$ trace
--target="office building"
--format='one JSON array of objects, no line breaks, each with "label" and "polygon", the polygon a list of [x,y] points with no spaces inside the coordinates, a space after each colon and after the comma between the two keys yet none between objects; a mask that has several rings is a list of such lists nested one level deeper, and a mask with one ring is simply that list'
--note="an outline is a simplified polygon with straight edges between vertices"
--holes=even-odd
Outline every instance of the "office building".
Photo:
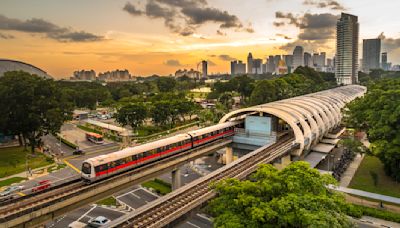
[{"label": "office building", "polygon": [[249,53],[247,59],[247,72],[248,74],[252,74],[253,64],[253,57],[251,53]]},{"label": "office building", "polygon": [[207,78],[208,72],[208,66],[207,61],[203,60],[202,63],[202,76],[203,78]]},{"label": "office building", "polygon": [[231,62],[231,75],[242,75],[246,74],[246,64],[241,61],[236,61],[236,60]]},{"label": "office building", "polygon": [[262,74],[262,59],[255,59],[253,60],[253,64],[252,73],[255,74]]},{"label": "office building", "polygon": [[299,46],[296,46],[293,52],[293,70],[294,70],[299,66],[304,66],[304,51],[303,47]]},{"label": "office building", "polygon": [[350,14],[342,13],[340,18],[337,23],[337,34],[336,57],[336,65],[335,76],[338,84],[354,84],[358,82],[358,50],[359,28],[358,17]]},{"label": "office building", "polygon": [[273,57],[272,55],[268,57],[267,64],[267,72],[270,73],[274,73],[275,71],[276,66],[274,62],[274,55]]},{"label": "office building", "polygon": [[376,69],[380,68],[380,59],[381,45],[381,41],[378,37],[378,39],[364,39],[363,42],[363,46],[362,71],[368,73],[369,73],[371,69]]}]

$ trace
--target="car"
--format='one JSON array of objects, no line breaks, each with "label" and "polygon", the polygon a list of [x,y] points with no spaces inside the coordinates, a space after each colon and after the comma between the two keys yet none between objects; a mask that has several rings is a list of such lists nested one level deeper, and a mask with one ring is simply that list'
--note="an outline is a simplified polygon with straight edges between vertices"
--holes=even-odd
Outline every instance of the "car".
[{"label": "car", "polygon": [[1,197],[10,195],[18,191],[20,191],[24,189],[24,187],[23,186],[19,186],[15,185],[17,186],[11,186],[2,191],[0,194]]},{"label": "car", "polygon": [[100,227],[105,225],[111,222],[110,221],[108,218],[107,218],[103,216],[99,216],[95,218],[89,220],[88,225],[92,227]]},{"label": "car", "polygon": [[36,192],[41,191],[50,187],[51,185],[51,184],[50,180],[43,180],[39,182],[38,182],[35,187],[32,188],[32,192]]},{"label": "car", "polygon": [[77,149],[73,151],[73,155],[83,155],[84,153],[84,151],[80,149]]}]

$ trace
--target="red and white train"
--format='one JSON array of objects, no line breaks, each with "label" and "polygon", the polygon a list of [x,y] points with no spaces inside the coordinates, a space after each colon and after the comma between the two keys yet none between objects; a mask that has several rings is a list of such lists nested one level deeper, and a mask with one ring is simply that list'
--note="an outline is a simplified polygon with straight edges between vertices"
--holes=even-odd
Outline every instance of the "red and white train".
[{"label": "red and white train", "polygon": [[172,137],[125,149],[112,153],[106,155],[102,155],[85,160],[82,165],[81,174],[83,180],[87,182],[93,182],[127,170],[133,169],[144,164],[150,163],[164,158],[211,142],[223,138],[234,135],[234,127],[240,127],[244,123],[241,121],[235,121],[220,124],[189,132],[185,134],[180,134]]}]

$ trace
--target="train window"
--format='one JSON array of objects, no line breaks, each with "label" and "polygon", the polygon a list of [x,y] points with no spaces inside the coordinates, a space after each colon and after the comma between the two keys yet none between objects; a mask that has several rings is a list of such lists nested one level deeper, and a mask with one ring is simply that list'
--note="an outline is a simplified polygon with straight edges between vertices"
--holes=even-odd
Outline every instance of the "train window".
[{"label": "train window", "polygon": [[157,148],[157,153],[160,153],[162,151],[161,148]]},{"label": "train window", "polygon": [[156,154],[158,152],[156,151],[158,150],[154,149],[149,152],[152,154]]},{"label": "train window", "polygon": [[132,157],[130,156],[129,156],[125,158],[127,163],[132,161]]},{"label": "train window", "polygon": [[90,164],[85,162],[85,163],[82,164],[82,172],[85,174],[90,174],[91,172],[91,165]]}]

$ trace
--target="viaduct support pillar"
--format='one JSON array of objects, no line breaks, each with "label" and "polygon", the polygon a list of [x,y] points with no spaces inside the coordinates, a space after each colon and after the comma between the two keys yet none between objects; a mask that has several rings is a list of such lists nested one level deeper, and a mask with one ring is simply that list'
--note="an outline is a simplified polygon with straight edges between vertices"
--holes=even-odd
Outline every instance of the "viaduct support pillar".
[{"label": "viaduct support pillar", "polygon": [[172,174],[172,190],[175,190],[181,187],[181,173],[180,169],[176,169],[174,170],[173,170],[171,174]]},{"label": "viaduct support pillar", "polygon": [[226,160],[226,164],[231,164],[229,163],[233,162],[233,151],[232,147],[226,147],[226,151],[225,156]]}]

